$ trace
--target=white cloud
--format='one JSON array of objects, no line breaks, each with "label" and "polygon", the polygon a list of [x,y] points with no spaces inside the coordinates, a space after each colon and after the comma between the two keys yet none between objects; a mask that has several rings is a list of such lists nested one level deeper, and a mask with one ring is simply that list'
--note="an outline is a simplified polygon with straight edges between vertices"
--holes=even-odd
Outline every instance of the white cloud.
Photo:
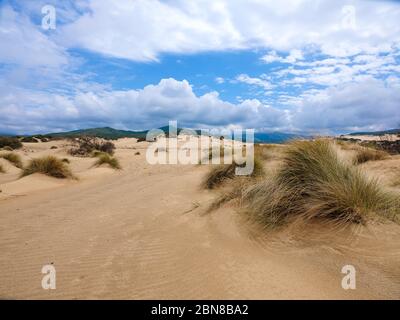
[{"label": "white cloud", "polygon": [[180,124],[192,127],[229,126],[234,125],[246,127],[255,127],[260,119],[264,119],[264,124],[273,128],[284,127],[286,123],[285,113],[281,110],[264,105],[256,99],[250,100],[245,100],[238,104],[233,104],[220,99],[217,92],[210,92],[201,96],[195,95],[190,84],[186,80],[180,81],[171,78],[161,80],[157,85],[149,85],[140,90],[87,92],[69,96],[19,89],[0,96],[0,113],[4,115],[0,124],[0,131],[26,132],[28,127],[30,132],[59,130],[108,125],[124,128],[136,129],[158,127],[164,125],[170,120],[178,120]]},{"label": "white cloud", "polygon": [[276,130],[298,130],[312,133],[319,132],[344,132],[360,129],[380,129],[394,127],[400,123],[400,110],[398,104],[400,100],[399,78],[392,77],[386,81],[370,79],[344,86],[339,86],[318,90],[310,90],[298,96],[281,95],[280,102],[286,104],[287,108],[277,108],[263,103],[257,99],[240,100],[237,104],[223,101],[215,91],[199,96],[194,93],[191,86],[186,80],[164,79],[155,85],[149,85],[140,90],[128,90],[120,91],[100,90],[96,92],[83,92],[70,96],[20,89],[11,89],[0,95],[0,111],[2,118],[0,125],[0,132],[32,133],[37,132],[46,132],[100,126],[113,126],[118,128],[131,129],[156,128],[166,124],[170,120],[178,120],[180,125],[197,128],[220,127],[237,127]]},{"label": "white cloud", "polygon": [[219,84],[223,84],[225,81],[226,80],[222,77],[216,77],[215,80],[215,82]]},{"label": "white cloud", "polygon": [[265,75],[261,75],[260,78],[252,77],[251,77],[246,74],[241,74],[235,77],[236,81],[263,88],[265,90],[269,90],[273,87],[271,83],[267,80],[265,79],[266,77]]},{"label": "white cloud", "polygon": [[269,53],[261,57],[261,60],[265,62],[266,63],[280,62],[282,61],[282,59],[281,57],[277,55],[276,51],[270,51]]},{"label": "white cloud", "polygon": [[25,67],[38,67],[57,68],[66,65],[69,61],[64,48],[56,44],[40,31],[39,25],[33,25],[29,18],[23,15],[16,13],[10,6],[0,6],[0,62],[14,64]]},{"label": "white cloud", "polygon": [[[347,0],[316,2],[304,0],[268,1],[217,1],[207,0],[199,2],[185,1],[164,2],[153,0],[124,1],[100,0],[92,0],[86,4],[90,11],[63,27],[59,39],[69,46],[81,47],[107,55],[140,61],[157,60],[161,53],[189,53],[220,50],[254,48],[262,47],[285,52],[312,46],[319,48],[324,54],[341,57],[362,53],[375,54],[379,52],[387,52],[395,44],[400,43],[400,5],[389,1],[351,1],[355,9],[356,27],[349,29],[342,23],[347,13],[342,10],[348,4]],[[288,62],[298,60],[302,57],[294,51],[286,58]],[[267,62],[274,58],[272,54],[264,57]]]},{"label": "white cloud", "polygon": [[400,101],[400,93],[398,83],[395,79],[385,83],[385,81],[370,78],[359,82],[350,84],[343,86],[331,87],[326,89],[303,95],[298,103],[299,106],[293,114],[292,123],[294,127],[301,127],[305,130],[317,132],[327,131],[340,132],[348,132],[356,130],[378,130],[398,127],[400,123],[400,110],[398,102]]}]

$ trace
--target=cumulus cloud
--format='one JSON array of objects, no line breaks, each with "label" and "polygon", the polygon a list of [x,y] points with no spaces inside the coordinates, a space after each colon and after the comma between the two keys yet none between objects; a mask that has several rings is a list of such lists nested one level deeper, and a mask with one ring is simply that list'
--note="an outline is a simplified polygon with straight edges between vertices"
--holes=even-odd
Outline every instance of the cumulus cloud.
[{"label": "cumulus cloud", "polygon": [[369,78],[364,81],[353,83],[343,86],[332,87],[307,95],[306,93],[298,103],[298,107],[293,113],[291,118],[293,126],[302,128],[307,131],[322,132],[348,132],[360,130],[379,130],[398,127],[400,123],[400,93],[397,80],[393,78],[389,81],[385,81]]},{"label": "cumulus cloud", "polygon": [[71,96],[52,94],[22,89],[11,91],[0,96],[0,112],[3,116],[0,125],[0,131],[20,133],[48,132],[98,126],[112,126],[124,129],[133,129],[156,128],[167,124],[169,120],[178,120],[179,125],[195,128],[228,127],[232,126],[262,130],[281,130],[300,131],[312,133],[319,132],[343,132],[360,129],[379,129],[397,126],[400,122],[400,109],[398,103],[400,101],[399,78],[392,77],[386,81],[371,79],[350,85],[319,90],[312,90],[290,100],[290,96],[286,97],[289,108],[278,108],[267,105],[256,99],[247,99],[235,104],[222,100],[216,91],[199,96],[194,93],[190,84],[186,80],[164,79],[157,84],[147,86],[139,90],[84,92]]},{"label": "cumulus cloud", "polygon": [[263,125],[273,128],[286,127],[286,115],[284,111],[267,106],[256,100],[245,100],[237,105],[221,100],[217,92],[210,92],[201,96],[196,96],[187,80],[179,81],[171,79],[162,79],[157,85],[149,85],[140,90],[87,92],[69,96],[29,91],[20,89],[0,96],[0,112],[3,116],[0,125],[0,131],[26,132],[28,127],[30,132],[62,130],[105,125],[134,129],[154,128],[167,124],[169,120],[178,120],[180,124],[191,127],[206,128],[212,126],[225,127],[233,124],[244,127],[255,127],[262,118]]},{"label": "cumulus cloud", "polygon": [[[400,55],[400,5],[389,1],[381,2],[370,1],[352,1],[353,8],[345,0],[315,2],[304,0],[270,1],[164,1],[150,0],[126,1],[94,0],[66,1],[57,6],[60,19],[55,32],[50,34],[41,30],[39,24],[33,24],[31,15],[44,1],[22,3],[18,11],[7,4],[0,7],[0,113],[0,132],[45,132],[107,125],[129,129],[138,129],[158,127],[173,119],[188,127],[239,126],[258,129],[343,132],[361,129],[378,129],[399,126]],[[265,54],[260,59],[266,63],[277,62],[269,72],[249,70],[238,64],[237,76],[220,74],[214,81],[227,87],[233,84],[245,84],[263,94],[264,100],[242,98],[244,92],[235,92],[238,103],[224,101],[214,90],[202,95],[196,95],[188,81],[178,81],[172,78],[134,90],[112,90],[112,84],[105,85],[89,81],[86,74],[75,69],[76,60],[69,55],[70,48],[83,48],[103,55],[138,61],[159,61],[163,53],[192,53],[238,49],[256,49]],[[260,62],[260,67],[271,67]],[[47,1],[56,4],[54,0]]]}]

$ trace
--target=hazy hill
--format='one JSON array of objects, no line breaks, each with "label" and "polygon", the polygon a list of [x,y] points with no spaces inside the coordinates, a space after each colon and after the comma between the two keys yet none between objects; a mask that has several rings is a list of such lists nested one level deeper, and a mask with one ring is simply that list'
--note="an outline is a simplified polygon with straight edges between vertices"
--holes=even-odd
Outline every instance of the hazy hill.
[{"label": "hazy hill", "polygon": [[349,134],[350,135],[371,135],[375,136],[389,134],[400,134],[400,129],[391,129],[389,130],[380,131],[372,132],[357,132]]},{"label": "hazy hill", "polygon": [[[149,130],[136,131],[115,129],[110,127],[103,127],[99,128],[94,128],[82,129],[64,132],[50,133],[46,134],[34,135],[28,137],[50,137],[59,138],[76,137],[85,135],[90,136],[95,136],[100,138],[109,139],[113,140],[121,138],[145,138]],[[256,132],[255,134],[254,141],[257,143],[283,143],[289,140],[297,138],[305,138],[306,136],[302,135],[298,135],[289,133],[275,132],[268,133],[262,132]],[[158,128],[168,134],[168,126]],[[179,135],[179,133],[183,128],[175,128]],[[200,130],[194,130],[199,134],[200,134]],[[245,140],[245,135],[243,135],[243,140]]]}]

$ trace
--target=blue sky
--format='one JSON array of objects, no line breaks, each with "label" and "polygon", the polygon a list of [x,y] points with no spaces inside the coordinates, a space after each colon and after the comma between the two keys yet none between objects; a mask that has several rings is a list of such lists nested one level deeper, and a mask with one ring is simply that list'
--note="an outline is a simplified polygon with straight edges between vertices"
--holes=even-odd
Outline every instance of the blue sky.
[{"label": "blue sky", "polygon": [[[332,134],[364,130],[381,130],[400,126],[400,3],[396,1],[323,1],[303,0],[269,1],[171,1],[141,0],[119,1],[104,0],[54,1],[5,1],[0,3],[0,132],[17,133],[47,132],[104,126],[135,130],[163,126],[170,120],[178,120],[178,125],[196,128],[253,128],[259,131],[278,131]],[[42,7],[51,4],[56,11],[56,29],[42,29]]]}]

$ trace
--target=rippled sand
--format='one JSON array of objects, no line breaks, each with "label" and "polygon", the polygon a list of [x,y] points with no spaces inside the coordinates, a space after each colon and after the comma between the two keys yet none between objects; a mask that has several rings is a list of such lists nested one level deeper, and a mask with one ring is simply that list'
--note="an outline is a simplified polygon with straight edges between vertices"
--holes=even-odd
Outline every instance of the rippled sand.
[{"label": "rippled sand", "polygon": [[[300,233],[288,229],[284,232],[265,234],[244,223],[240,214],[229,206],[212,213],[205,213],[216,193],[200,189],[200,181],[207,170],[206,166],[186,165],[148,165],[145,160],[146,143],[136,143],[134,139],[119,140],[116,154],[125,170],[117,171],[106,168],[92,168],[93,159],[70,158],[72,171],[80,177],[79,181],[62,181],[39,175],[28,176],[17,181],[18,169],[11,169],[0,177],[0,298],[79,299],[281,299],[332,299],[400,298],[400,227],[392,224],[377,224],[360,230],[356,238],[346,231],[334,232],[322,226],[314,225]],[[26,159],[45,154],[55,154],[61,157],[67,156],[63,147],[64,141],[25,145],[25,151],[18,151]],[[41,266],[54,263],[57,273],[57,290],[43,290],[41,286]],[[357,290],[343,290],[341,286],[342,277],[341,268],[347,264],[355,265],[357,272]],[[57,144],[59,149],[50,150],[50,146]],[[139,150],[142,155],[134,155]]]}]

